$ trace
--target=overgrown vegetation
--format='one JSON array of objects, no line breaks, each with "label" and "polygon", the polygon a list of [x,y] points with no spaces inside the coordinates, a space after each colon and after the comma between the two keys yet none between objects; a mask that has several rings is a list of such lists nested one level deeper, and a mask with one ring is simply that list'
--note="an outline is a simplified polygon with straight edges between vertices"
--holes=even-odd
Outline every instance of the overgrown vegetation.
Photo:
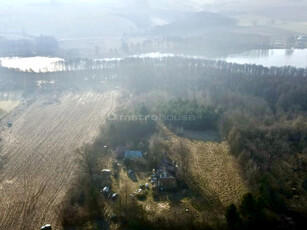
[{"label": "overgrown vegetation", "polygon": [[[175,58],[168,58],[161,60],[146,59],[141,61],[137,59],[128,59],[115,64],[115,68],[111,68],[106,70],[92,69],[90,73],[99,73],[103,76],[116,76],[111,82],[120,84],[127,101],[132,101],[130,110],[118,111],[122,115],[149,115],[156,114],[180,116],[185,115],[194,115],[197,120],[165,120],[165,124],[175,127],[195,130],[199,129],[206,130],[214,129],[219,131],[221,137],[229,143],[232,152],[243,171],[244,178],[249,186],[251,193],[245,197],[240,205],[231,205],[226,215],[231,228],[246,228],[252,226],[271,226],[275,228],[290,227],[301,228],[305,222],[307,210],[306,203],[306,162],[307,131],[306,111],[307,83],[306,70],[289,67],[281,68],[266,68],[258,66],[228,64],[221,62],[216,62]],[[157,131],[156,122],[150,119],[146,120],[124,120],[112,121],[108,123],[106,144],[112,146],[123,145],[146,152],[145,161],[139,161],[139,168],[145,171],[155,166],[159,160],[159,156],[150,143],[149,138]],[[244,202],[248,203],[249,207],[253,206],[254,210],[239,207],[245,206]],[[255,219],[249,218],[255,214]]]},{"label": "overgrown vegetation", "polygon": [[100,193],[99,190],[101,182],[101,178],[99,177],[101,169],[100,167],[107,166],[108,162],[104,160],[111,156],[108,148],[104,148],[102,136],[91,145],[86,145],[82,148],[77,150],[79,169],[80,176],[78,176],[75,184],[67,195],[66,201],[63,204],[60,214],[62,220],[62,224],[65,229],[100,229],[106,225],[103,214],[104,206],[104,202]]},{"label": "overgrown vegetation", "polygon": [[207,106],[199,105],[196,100],[192,101],[188,100],[185,100],[181,98],[177,98],[161,105],[158,105],[158,110],[164,117],[166,123],[173,126],[182,127],[186,129],[198,130],[215,129],[217,128],[218,121],[220,117],[222,112],[218,109],[212,106]]},{"label": "overgrown vegetation", "polygon": [[[138,97],[145,94],[142,88],[137,88],[142,82],[145,86],[150,81],[151,88],[161,82],[168,82],[160,86],[171,95],[182,99],[163,102],[167,109],[162,110],[167,113],[182,114],[192,111],[197,114],[197,110],[191,108],[202,108],[205,113],[207,108],[215,108],[214,111],[224,111],[217,116],[212,120],[203,121],[208,125],[217,124],[221,136],[227,139],[230,144],[232,152],[244,170],[244,176],[253,194],[262,206],[255,206],[261,214],[262,221],[256,221],[258,226],[272,226],[276,228],[295,226],[297,228],[302,228],[307,211],[306,202],[306,151],[307,143],[306,114],[307,110],[305,97],[307,93],[306,82],[303,72],[298,71],[295,75],[287,76],[278,70],[265,74],[261,69],[254,66],[255,70],[247,74],[239,72],[242,67],[238,67],[238,73],[217,71],[208,68],[204,74],[201,69],[195,66],[186,71],[178,67],[175,78],[171,69],[165,69],[169,76],[163,72],[159,74],[151,73],[150,79],[130,78],[132,87],[139,92]],[[242,218],[242,228],[253,225],[254,220]],[[173,122],[177,125],[191,128],[189,123]],[[240,216],[250,215],[241,210]],[[199,127],[204,127],[201,121],[199,121]],[[234,70],[232,65],[230,71]]]}]

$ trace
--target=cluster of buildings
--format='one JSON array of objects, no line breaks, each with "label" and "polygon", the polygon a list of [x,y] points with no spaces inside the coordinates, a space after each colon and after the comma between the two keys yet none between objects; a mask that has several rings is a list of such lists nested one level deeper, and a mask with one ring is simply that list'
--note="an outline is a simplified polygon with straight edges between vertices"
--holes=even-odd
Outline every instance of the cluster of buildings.
[{"label": "cluster of buildings", "polygon": [[[175,190],[177,187],[177,180],[176,178],[177,166],[176,162],[172,160],[168,157],[166,152],[163,153],[163,158],[161,161],[158,169],[153,169],[152,174],[150,178],[150,181],[154,190],[161,191]],[[118,154],[118,158],[123,157],[124,159],[135,160],[143,158],[143,153],[139,151],[124,150],[121,146],[114,150]]]},{"label": "cluster of buildings", "polygon": [[106,196],[104,197],[111,198],[113,199],[111,200],[115,200],[118,196],[118,194],[117,193],[113,193],[111,189],[111,185],[112,183],[111,178],[110,178],[112,173],[110,169],[104,169],[101,171],[101,175],[103,188],[100,192]]}]

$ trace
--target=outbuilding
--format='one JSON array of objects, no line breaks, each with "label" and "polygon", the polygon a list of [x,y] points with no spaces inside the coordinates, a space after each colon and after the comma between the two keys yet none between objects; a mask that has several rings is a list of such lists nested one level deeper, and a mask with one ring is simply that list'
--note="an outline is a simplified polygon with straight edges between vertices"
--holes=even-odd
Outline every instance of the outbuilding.
[{"label": "outbuilding", "polygon": [[143,157],[143,154],[139,151],[135,151],[125,150],[124,158],[125,157],[127,159],[133,160],[138,159]]}]

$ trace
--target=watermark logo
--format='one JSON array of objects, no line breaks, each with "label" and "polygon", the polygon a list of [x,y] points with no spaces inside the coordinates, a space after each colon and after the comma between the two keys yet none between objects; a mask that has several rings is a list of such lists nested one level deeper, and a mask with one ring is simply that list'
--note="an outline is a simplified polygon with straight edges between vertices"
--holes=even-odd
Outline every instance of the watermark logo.
[{"label": "watermark logo", "polygon": [[120,115],[110,114],[107,118],[107,120],[114,121],[151,121],[149,120],[156,121],[194,121],[198,118],[197,117],[196,115],[188,114],[179,115],[169,114],[161,114],[141,115]]},{"label": "watermark logo", "polygon": [[109,114],[111,115],[108,115],[107,120],[113,121],[117,120],[117,116],[113,114]]}]

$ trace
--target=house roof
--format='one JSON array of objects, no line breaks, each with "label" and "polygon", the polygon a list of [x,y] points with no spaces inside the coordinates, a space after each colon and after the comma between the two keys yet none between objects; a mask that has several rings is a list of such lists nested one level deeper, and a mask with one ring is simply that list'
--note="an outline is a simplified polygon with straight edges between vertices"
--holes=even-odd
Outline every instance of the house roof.
[{"label": "house roof", "polygon": [[125,150],[125,158],[132,159],[138,158],[142,158],[143,156],[143,154],[139,151],[135,151]]}]

